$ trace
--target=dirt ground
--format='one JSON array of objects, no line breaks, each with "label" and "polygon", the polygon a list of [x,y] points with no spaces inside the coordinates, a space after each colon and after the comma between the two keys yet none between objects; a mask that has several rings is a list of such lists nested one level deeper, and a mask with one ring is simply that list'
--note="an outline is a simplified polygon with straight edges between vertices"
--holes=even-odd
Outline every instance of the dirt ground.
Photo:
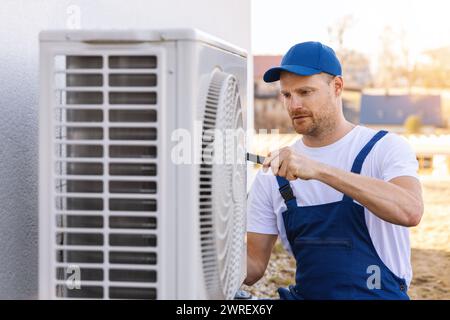
[{"label": "dirt ground", "polygon": [[[411,256],[414,276],[408,292],[411,299],[421,299],[450,300],[450,180],[444,181],[425,177],[422,181],[425,212],[422,220],[418,227],[411,228],[411,245],[412,249]],[[243,289],[258,297],[269,297],[278,298],[276,291],[277,287],[285,287],[294,282],[295,261],[287,253],[278,241],[274,248],[265,276],[252,287],[243,286]]]}]

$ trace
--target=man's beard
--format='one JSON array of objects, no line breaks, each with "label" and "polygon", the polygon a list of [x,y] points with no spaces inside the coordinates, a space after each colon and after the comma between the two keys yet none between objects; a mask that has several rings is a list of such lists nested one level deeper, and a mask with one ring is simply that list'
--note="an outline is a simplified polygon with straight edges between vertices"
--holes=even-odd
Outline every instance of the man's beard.
[{"label": "man's beard", "polygon": [[322,118],[317,118],[311,115],[306,119],[310,122],[305,128],[305,125],[297,126],[295,124],[295,119],[292,120],[292,124],[296,132],[303,135],[315,137],[321,136],[328,132],[328,131],[332,131],[335,126],[334,116],[328,115]]}]

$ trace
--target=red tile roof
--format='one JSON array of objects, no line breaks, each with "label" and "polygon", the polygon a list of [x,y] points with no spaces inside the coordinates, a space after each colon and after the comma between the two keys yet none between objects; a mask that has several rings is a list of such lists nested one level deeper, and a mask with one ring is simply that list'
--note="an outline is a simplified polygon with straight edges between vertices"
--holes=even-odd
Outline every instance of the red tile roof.
[{"label": "red tile roof", "polygon": [[257,55],[253,57],[254,67],[254,78],[256,79],[258,78],[262,78],[263,74],[270,68],[275,66],[279,66],[281,61],[282,57],[281,55],[271,56],[266,55],[262,56]]}]

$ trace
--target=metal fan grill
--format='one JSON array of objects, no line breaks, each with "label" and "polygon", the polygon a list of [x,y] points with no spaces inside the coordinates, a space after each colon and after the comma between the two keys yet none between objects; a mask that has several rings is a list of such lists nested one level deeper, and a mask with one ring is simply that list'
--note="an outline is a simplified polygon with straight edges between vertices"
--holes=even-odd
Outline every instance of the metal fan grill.
[{"label": "metal fan grill", "polygon": [[245,222],[246,182],[245,144],[242,112],[237,81],[234,76],[217,70],[213,73],[207,95],[203,124],[202,147],[202,163],[200,167],[200,232],[202,252],[202,260],[208,295],[212,299],[232,299],[240,285],[240,278],[244,248]]}]

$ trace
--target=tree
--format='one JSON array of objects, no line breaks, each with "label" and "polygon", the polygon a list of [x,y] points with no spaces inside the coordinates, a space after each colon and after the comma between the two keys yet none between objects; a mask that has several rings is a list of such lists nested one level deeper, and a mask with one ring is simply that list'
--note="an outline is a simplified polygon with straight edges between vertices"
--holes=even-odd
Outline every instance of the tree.
[{"label": "tree", "polygon": [[372,83],[372,79],[370,68],[369,59],[363,54],[357,51],[347,48],[345,44],[345,39],[346,35],[354,26],[356,21],[352,15],[345,15],[340,18],[334,23],[328,27],[328,32],[331,44],[334,48],[337,56],[338,56],[342,66],[344,76],[348,87],[358,88],[362,88]]},{"label": "tree", "polygon": [[385,26],[380,36],[381,46],[381,53],[379,62],[378,73],[378,85],[385,88],[387,90],[392,87],[396,85],[399,77],[398,63],[399,59],[398,55],[395,49],[394,44],[396,43],[394,33],[390,26]]},{"label": "tree", "polygon": [[421,83],[420,84],[428,88],[450,88],[450,47],[443,47],[425,51],[423,54],[427,59],[418,66],[417,74],[420,78]]},{"label": "tree", "polygon": [[353,15],[345,15],[337,20],[334,24],[329,26],[328,29],[329,36],[332,43],[337,46],[336,49],[339,50],[344,48],[344,41],[345,35],[352,26],[354,25],[355,21]]},{"label": "tree", "polygon": [[405,120],[404,124],[405,132],[408,134],[420,134],[422,126],[421,119],[419,116],[415,115],[411,115]]},{"label": "tree", "polygon": [[406,87],[410,93],[413,85],[417,84],[418,78],[418,66],[416,62],[412,61],[408,33],[403,29],[399,30],[395,30],[390,26],[385,26],[380,36],[381,48],[379,63],[377,85],[386,89],[386,91],[393,86]]}]

